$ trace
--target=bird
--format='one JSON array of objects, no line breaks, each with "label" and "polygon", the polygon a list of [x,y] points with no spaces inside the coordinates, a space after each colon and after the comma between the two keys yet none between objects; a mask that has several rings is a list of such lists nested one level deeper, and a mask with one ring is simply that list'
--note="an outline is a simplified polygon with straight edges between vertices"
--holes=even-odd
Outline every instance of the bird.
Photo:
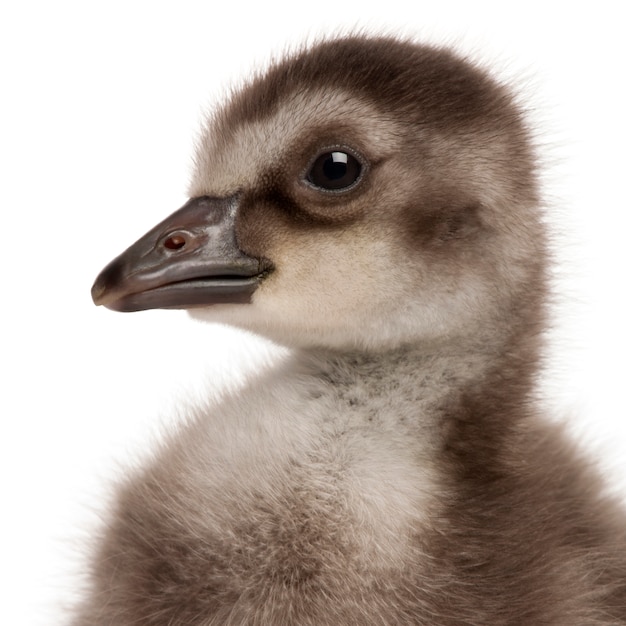
[{"label": "bird", "polygon": [[263,336],[286,348],[285,354],[207,407],[193,407],[149,460],[122,481],[91,560],[89,589],[76,611],[73,626],[257,625],[600,626],[626,624],[626,513],[608,494],[601,473],[540,404],[538,393],[549,310],[551,258],[534,136],[515,91],[484,67],[452,49],[391,36],[354,34],[326,38],[292,51],[248,79],[210,115],[198,138],[187,202],[105,267],[92,286],[94,303],[125,313],[155,308],[187,309],[196,320],[224,323]]}]

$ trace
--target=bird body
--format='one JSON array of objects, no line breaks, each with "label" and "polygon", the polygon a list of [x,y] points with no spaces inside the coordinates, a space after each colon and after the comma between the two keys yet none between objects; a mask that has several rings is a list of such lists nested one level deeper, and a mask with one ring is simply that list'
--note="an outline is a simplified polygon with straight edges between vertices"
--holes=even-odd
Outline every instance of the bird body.
[{"label": "bird body", "polygon": [[545,318],[547,248],[532,145],[519,110],[508,91],[475,66],[448,51],[385,38],[350,37],[320,43],[283,60],[244,87],[209,122],[199,142],[189,202],[106,267],[92,288],[96,302],[114,309],[189,308],[196,318],[226,322],[263,335],[291,348],[279,361],[210,407],[195,409],[146,465],[123,484],[93,566],[93,592],[79,611],[75,626],[261,624],[300,625],[353,624],[606,626],[626,623],[626,523],[619,506],[603,496],[601,482],[558,427],[543,419],[534,397]]}]

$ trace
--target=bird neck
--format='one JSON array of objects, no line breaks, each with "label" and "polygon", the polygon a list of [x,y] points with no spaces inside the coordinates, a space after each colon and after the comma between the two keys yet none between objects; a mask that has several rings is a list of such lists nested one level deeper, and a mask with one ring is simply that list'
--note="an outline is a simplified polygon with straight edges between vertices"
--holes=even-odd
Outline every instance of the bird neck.
[{"label": "bird neck", "polygon": [[503,432],[500,417],[505,412],[510,427],[526,415],[533,389],[537,365],[537,343],[535,339],[519,335],[499,344],[489,343],[479,340],[427,346],[421,345],[404,346],[381,352],[315,350],[301,355],[300,362],[305,364],[306,373],[313,376],[318,382],[319,394],[334,398],[335,402],[350,411],[356,411],[360,407],[368,407],[370,417],[377,414],[381,420],[395,420],[394,426],[419,422],[420,426],[447,432],[449,424],[459,420],[488,428],[493,427]]}]

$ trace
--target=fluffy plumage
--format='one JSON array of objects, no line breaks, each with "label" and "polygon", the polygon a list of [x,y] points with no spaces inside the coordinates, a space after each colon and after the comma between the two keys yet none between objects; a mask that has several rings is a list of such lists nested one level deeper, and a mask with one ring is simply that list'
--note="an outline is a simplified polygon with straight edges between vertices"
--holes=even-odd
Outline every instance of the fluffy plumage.
[{"label": "fluffy plumage", "polygon": [[[532,394],[540,363],[548,261],[533,149],[518,107],[507,90],[483,71],[445,50],[395,40],[351,37],[318,44],[271,67],[244,87],[209,122],[198,146],[190,207],[137,244],[156,251],[160,263],[190,263],[188,255],[219,237],[188,223],[198,206],[221,228],[218,249],[245,261],[246,288],[212,257],[207,291],[226,278],[226,295],[200,306],[196,295],[188,303],[198,318],[222,321],[265,335],[293,349],[288,357],[206,411],[197,411],[162,447],[155,459],[120,487],[119,497],[93,566],[93,591],[75,621],[75,626],[359,624],[608,626],[626,623],[626,526],[620,507],[604,497],[596,474],[580,458],[561,431],[542,419]],[[131,283],[144,256],[130,251],[107,268],[94,287],[94,298],[112,307],[184,306],[192,286],[198,293],[197,273],[175,284],[185,295],[165,296],[159,305],[164,280],[146,269],[148,287]],[[351,170],[333,170],[326,155],[337,153],[359,173],[337,189]]]}]

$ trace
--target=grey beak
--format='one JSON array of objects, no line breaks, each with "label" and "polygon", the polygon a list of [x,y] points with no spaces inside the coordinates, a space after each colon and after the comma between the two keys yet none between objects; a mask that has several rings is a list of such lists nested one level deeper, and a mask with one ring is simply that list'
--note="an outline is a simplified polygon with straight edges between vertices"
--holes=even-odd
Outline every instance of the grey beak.
[{"label": "grey beak", "polygon": [[157,308],[188,308],[223,303],[247,303],[269,268],[268,264],[247,255],[239,249],[236,239],[235,222],[238,205],[237,197],[220,198],[200,197],[191,200],[146,234],[103,269],[92,287],[92,297],[95,303],[119,311],[134,311]]}]

